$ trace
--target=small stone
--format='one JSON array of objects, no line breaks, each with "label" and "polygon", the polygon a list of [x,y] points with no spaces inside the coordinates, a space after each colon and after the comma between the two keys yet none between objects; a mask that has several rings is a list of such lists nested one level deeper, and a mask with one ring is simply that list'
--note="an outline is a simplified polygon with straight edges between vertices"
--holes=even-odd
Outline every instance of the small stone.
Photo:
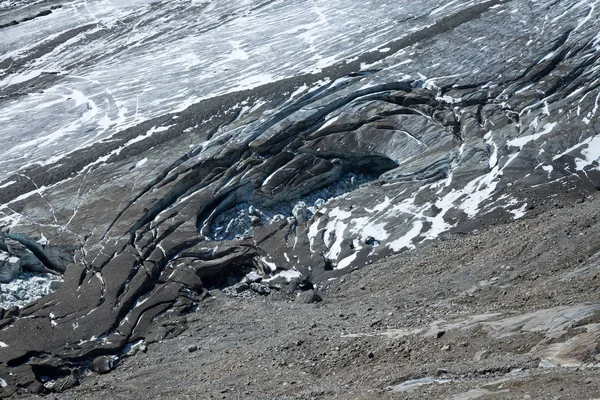
[{"label": "small stone", "polygon": [[441,347],[442,352],[443,351],[449,351],[451,350],[451,346],[448,344]]},{"label": "small stone", "polygon": [[369,359],[373,359],[375,356],[373,352],[369,352],[368,355],[367,355]]},{"label": "small stone", "polygon": [[30,385],[28,387],[28,391],[31,393],[36,394],[40,394],[46,391],[46,390],[45,386],[41,383],[37,381],[35,381]]},{"label": "small stone", "polygon": [[371,246],[376,247],[380,245],[380,241],[371,236],[370,236],[366,238],[364,243],[367,245]]},{"label": "small stone", "polygon": [[249,289],[250,287],[248,283],[244,281],[242,281],[232,286],[233,289],[235,293],[241,293]]},{"label": "small stone", "polygon": [[108,356],[101,356],[94,359],[92,363],[92,367],[94,371],[100,374],[105,374],[113,370],[115,366],[113,358]]},{"label": "small stone", "polygon": [[255,292],[262,295],[268,295],[271,291],[271,290],[268,285],[261,284],[261,283],[254,282],[250,284],[250,289],[251,289]]},{"label": "small stone", "polygon": [[322,297],[316,292],[313,290],[306,290],[308,291],[301,292],[298,296],[296,300],[297,301],[301,303],[309,304],[312,303],[317,303],[322,301]]},{"label": "small stone", "polygon": [[313,290],[314,289],[314,285],[313,284],[309,279],[305,278],[297,284],[298,289],[305,291]]},{"label": "small stone", "polygon": [[286,219],[286,217],[282,214],[276,214],[276,215],[272,217],[271,221],[272,223],[276,223],[287,220]]},{"label": "small stone", "polygon": [[192,345],[187,348],[187,351],[190,353],[196,352],[198,349],[199,348],[195,345]]},{"label": "small stone", "polygon": [[324,206],[326,202],[324,199],[320,198],[314,202],[314,208],[318,210]]}]

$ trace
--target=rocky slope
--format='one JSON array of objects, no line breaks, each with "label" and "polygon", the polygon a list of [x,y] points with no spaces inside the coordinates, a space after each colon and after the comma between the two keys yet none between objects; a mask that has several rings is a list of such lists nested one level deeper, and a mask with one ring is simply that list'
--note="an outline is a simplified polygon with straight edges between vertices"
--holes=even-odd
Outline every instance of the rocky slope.
[{"label": "rocky slope", "polygon": [[188,329],[177,338],[150,345],[146,351],[122,359],[113,374],[88,376],[79,386],[56,397],[62,399],[163,398],[261,399],[594,399],[599,393],[598,371],[600,330],[599,273],[600,196],[596,195],[582,203],[542,204],[521,221],[496,225],[468,235],[452,234],[414,251],[396,255],[332,281],[323,282],[318,289],[323,301],[309,304],[286,293],[281,297],[230,297],[216,290],[187,318]]},{"label": "rocky slope", "polygon": [[[527,218],[550,207],[582,202],[600,187],[599,158],[600,40],[596,2],[495,0],[476,3],[427,1],[405,4],[376,0],[354,8],[333,0],[318,5],[310,1],[171,2],[153,3],[139,0],[116,5],[109,1],[0,2],[1,48],[6,50],[0,61],[0,134],[8,138],[0,165],[4,178],[0,183],[0,270],[4,283],[22,271],[65,275],[60,289],[31,304],[3,312],[0,328],[0,380],[3,392],[56,390],[69,386],[99,355],[107,366],[132,349],[184,332],[189,314],[203,318],[204,304],[214,289],[244,297],[256,292],[274,299],[304,293],[298,298],[313,301],[312,287],[366,266],[364,276],[386,256],[436,243],[443,234],[477,232],[493,224]],[[592,317],[595,305],[550,311]],[[496,315],[466,325],[501,326],[504,319]],[[438,285],[425,275],[415,285]],[[397,277],[408,273],[402,265],[393,265]],[[520,307],[517,302],[503,308],[503,314]]]}]

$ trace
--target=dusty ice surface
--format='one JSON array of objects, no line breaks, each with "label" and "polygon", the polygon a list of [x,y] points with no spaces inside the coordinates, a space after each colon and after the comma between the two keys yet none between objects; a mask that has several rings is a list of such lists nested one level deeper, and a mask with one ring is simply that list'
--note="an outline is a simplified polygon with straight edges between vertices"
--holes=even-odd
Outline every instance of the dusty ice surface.
[{"label": "dusty ice surface", "polygon": [[[121,130],[170,112],[180,111],[203,99],[230,92],[248,89],[295,75],[319,71],[341,60],[346,60],[398,38],[397,25],[399,20],[405,20],[406,30],[423,28],[421,18],[431,12],[438,18],[466,5],[451,3],[441,11],[436,0],[425,0],[419,3],[384,0],[370,0],[358,7],[352,7],[340,0],[321,2],[303,0],[264,2],[256,0],[234,1],[217,0],[205,2],[184,0],[161,2],[146,0],[113,1],[109,0],[66,1],[49,15],[5,28],[0,39],[2,57],[24,62],[20,68],[0,70],[0,90],[14,88],[36,79],[52,76],[58,78],[45,89],[5,101],[0,112],[0,134],[11,138],[0,162],[0,172],[14,172],[30,164],[55,162],[71,152],[110,137]],[[46,42],[60,35],[74,36],[54,50]],[[23,0],[0,1],[0,8],[25,5]],[[51,50],[38,55],[37,48]],[[30,111],[36,113],[35,121],[29,118]]]},{"label": "dusty ice surface", "polygon": [[31,5],[41,3],[45,1],[46,0],[3,0],[1,1],[0,2],[0,10],[2,10],[14,7],[21,7],[27,5]]},{"label": "dusty ice surface", "polygon": [[13,306],[23,307],[27,304],[53,292],[59,287],[63,279],[59,276],[48,274],[41,274],[27,273],[20,276],[9,283],[5,284],[0,284],[0,307],[7,309]]}]

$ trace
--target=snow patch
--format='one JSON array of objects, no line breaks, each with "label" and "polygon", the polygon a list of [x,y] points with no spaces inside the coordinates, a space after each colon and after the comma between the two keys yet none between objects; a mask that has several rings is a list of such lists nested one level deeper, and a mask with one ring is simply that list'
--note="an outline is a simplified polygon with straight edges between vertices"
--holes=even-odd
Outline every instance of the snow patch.
[{"label": "snow patch", "polygon": [[357,258],[358,254],[357,252],[356,252],[351,255],[339,261],[335,269],[338,270],[344,269],[351,265],[353,261]]},{"label": "snow patch", "polygon": [[125,143],[124,147],[127,147],[133,144],[141,141],[146,139],[150,137],[155,133],[163,132],[165,131],[176,125],[170,125],[168,126],[154,127],[149,130],[144,134],[136,137],[130,140],[126,143]]},{"label": "snow patch", "polygon": [[15,183],[17,182],[15,181],[10,181],[2,185],[0,185],[0,189],[5,188],[14,184]]},{"label": "snow patch", "polygon": [[399,251],[404,248],[412,249],[416,247],[413,243],[413,239],[417,238],[421,232],[423,227],[423,222],[417,219],[414,223],[411,229],[403,236],[387,244],[388,247],[395,251]]},{"label": "snow patch", "polygon": [[558,123],[546,123],[543,130],[539,131],[534,134],[521,137],[510,140],[507,143],[507,145],[515,147],[519,147],[520,150],[528,143],[538,139],[543,136],[551,132]]},{"label": "snow patch", "polygon": [[[594,163],[600,164],[600,136],[596,136],[589,139],[583,143],[587,144],[587,147],[581,151],[582,158],[576,158],[576,166],[577,170],[583,170]],[[595,168],[598,169],[598,167]]]},{"label": "snow patch", "polygon": [[261,257],[260,256],[260,260],[271,269],[271,272],[275,272],[277,269],[277,267],[275,263],[273,262],[267,261],[265,258]]},{"label": "snow patch", "polygon": [[[594,164],[594,162],[600,164],[600,136],[595,136],[587,139],[580,143],[553,157],[553,161],[554,161],[576,150],[581,149],[580,152],[581,156],[574,156],[577,170],[582,171],[587,167]],[[599,167],[596,167],[597,170]]]},{"label": "snow patch", "polygon": [[289,269],[291,270],[284,270],[279,272],[273,276],[267,279],[263,279],[264,282],[269,282],[276,279],[280,277],[285,279],[287,282],[291,282],[294,279],[300,278],[302,275],[300,272],[294,269]]},{"label": "snow patch", "polygon": [[421,386],[435,384],[439,384],[448,383],[452,381],[449,379],[440,379],[429,377],[424,378],[406,381],[391,388],[393,392],[410,392],[417,388]]},{"label": "snow patch", "polygon": [[386,196],[383,202],[379,204],[372,209],[366,208],[367,207],[364,208],[366,212],[371,213],[383,211],[389,207],[391,203],[391,201],[388,196]]}]

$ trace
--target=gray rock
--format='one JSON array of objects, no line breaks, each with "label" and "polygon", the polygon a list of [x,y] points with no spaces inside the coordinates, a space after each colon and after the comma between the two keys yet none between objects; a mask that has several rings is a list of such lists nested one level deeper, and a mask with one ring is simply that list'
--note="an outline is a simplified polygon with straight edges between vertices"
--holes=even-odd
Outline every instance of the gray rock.
[{"label": "gray rock", "polygon": [[270,294],[271,290],[271,289],[268,285],[260,283],[254,282],[250,284],[250,289],[257,293],[262,295],[266,295]]},{"label": "gray rock", "polygon": [[115,362],[113,358],[109,356],[99,356],[94,359],[92,363],[92,369],[96,372],[100,374],[105,374],[111,371],[115,368]]},{"label": "gray rock", "polygon": [[63,392],[71,388],[79,385],[79,379],[74,375],[70,375],[63,378],[57,380],[53,382],[50,388],[53,392],[59,392],[57,393]]},{"label": "gray rock", "polygon": [[41,383],[37,381],[35,381],[28,387],[28,391],[31,393],[36,394],[41,394],[45,392],[46,390],[45,386]]},{"label": "gray rock", "polygon": [[306,221],[308,212],[307,205],[304,201],[299,201],[301,202],[296,203],[292,209],[292,213],[295,219],[300,223]]},{"label": "gray rock", "polygon": [[259,282],[262,280],[262,276],[257,273],[254,271],[253,271],[249,273],[244,278],[246,282],[251,283]]},{"label": "gray rock", "polygon": [[241,293],[249,289],[250,289],[250,287],[249,283],[245,281],[242,281],[232,286],[234,293]]},{"label": "gray rock", "polygon": [[195,345],[192,345],[187,348],[187,351],[190,353],[196,352],[198,349],[199,348]]},{"label": "gray rock", "polygon": [[285,220],[286,219],[284,215],[282,214],[277,214],[273,216],[272,220],[271,220],[274,224]]},{"label": "gray rock", "polygon": [[62,283],[63,282],[58,280],[54,280],[50,282],[49,288],[51,291],[55,291],[59,289]]},{"label": "gray rock", "polygon": [[321,208],[325,205],[326,201],[326,200],[320,198],[316,200],[313,206],[316,210],[320,209]]},{"label": "gray rock", "polygon": [[21,265],[21,260],[18,258],[10,255],[10,254],[0,251],[0,283],[8,283],[23,273]]},{"label": "gray rock", "polygon": [[308,290],[299,293],[296,299],[297,302],[308,304],[313,303],[317,303],[323,301],[322,297],[315,291],[313,290]]},{"label": "gray rock", "polygon": [[380,241],[371,236],[370,236],[365,239],[365,244],[376,247],[380,245]]}]

